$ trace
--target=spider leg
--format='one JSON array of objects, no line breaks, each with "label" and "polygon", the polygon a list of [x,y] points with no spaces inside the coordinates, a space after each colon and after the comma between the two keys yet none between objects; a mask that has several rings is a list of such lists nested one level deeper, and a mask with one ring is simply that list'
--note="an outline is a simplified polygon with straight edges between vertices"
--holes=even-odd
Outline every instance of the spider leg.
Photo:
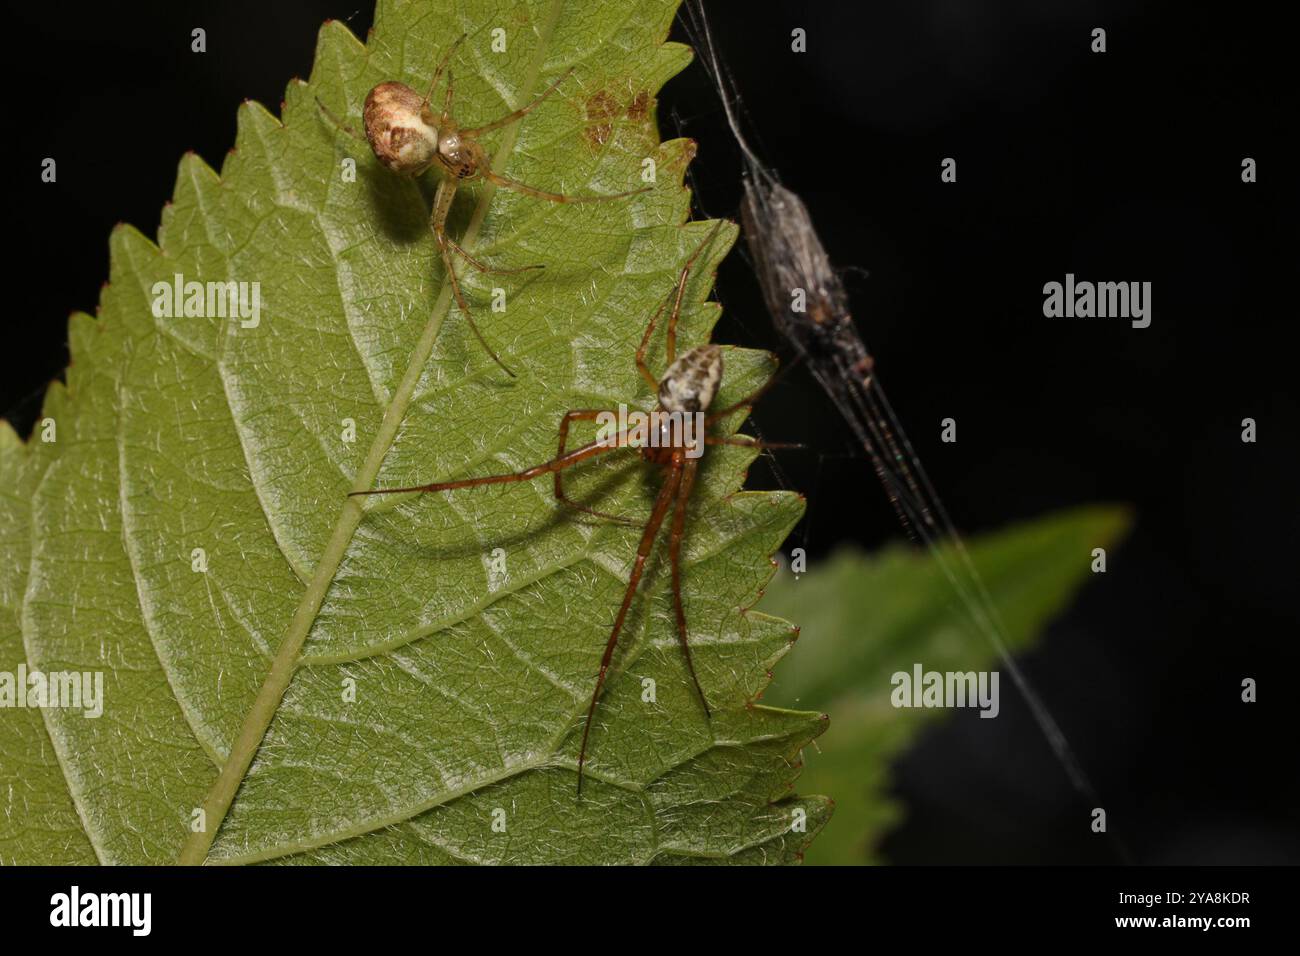
[{"label": "spider leg", "polygon": [[775,450],[804,449],[808,446],[801,443],[783,442],[769,442],[752,439],[745,436],[729,436],[725,437],[711,436],[705,436],[705,445],[726,445],[764,450]]},{"label": "spider leg", "polygon": [[787,374],[804,360],[805,354],[799,354],[788,364],[781,366],[775,355],[770,357],[778,367],[772,376],[760,387],[740,400],[708,415],[705,420],[706,427],[738,410],[752,405],[778,383]]},{"label": "spider leg", "polygon": [[545,265],[539,264],[509,268],[499,268],[490,266],[474,257],[448,236],[444,234],[445,240],[452,250],[462,257],[469,264],[481,273],[502,274],[515,274],[527,271],[543,269]]},{"label": "spider leg", "polygon": [[710,245],[725,220],[719,219],[701,243],[692,253],[682,267],[677,285],[674,304],[667,327],[666,352],[667,361],[670,365],[675,359],[677,326],[688,277],[695,263],[706,247]]},{"label": "spider leg", "polygon": [[602,657],[599,672],[585,719],[578,761],[577,791],[580,798],[582,792],[583,772],[591,723],[619,637],[658,532],[681,484],[683,465],[675,460],[659,493],[653,510],[646,524],[636,554],[631,575]]},{"label": "spider leg", "polygon": [[774,374],[760,387],[740,400],[708,415],[705,420],[706,427],[742,408],[750,407],[779,381],[780,376]]},{"label": "spider leg", "polygon": [[[462,34],[447,50],[438,64],[432,77],[428,91],[422,102],[424,106],[428,104],[436,87],[442,73],[447,66],[455,51],[466,38],[468,34]],[[447,107],[443,115],[444,121],[450,106],[449,97]]]},{"label": "spider leg", "polygon": [[659,319],[667,305],[667,299],[665,299],[650,319],[640,344],[635,355],[635,360],[638,370],[645,381],[650,385],[651,389],[657,391],[659,383],[649,368],[645,360],[645,356],[649,343]]},{"label": "spider leg", "polygon": [[[718,220],[702,242],[696,248],[684,264],[679,274],[674,293],[668,294],[674,301],[667,326],[666,359],[670,366],[675,359],[677,326],[686,285],[689,274],[699,256],[717,233],[723,224],[723,220]],[[636,355],[636,363],[639,372],[652,388],[657,390],[659,384],[645,361],[645,355],[657,323],[667,304],[666,298],[649,321]]]},{"label": "spider leg", "polygon": [[450,117],[452,104],[454,95],[454,76],[452,70],[448,69],[447,74],[448,75],[447,88],[444,99],[444,105],[440,120],[440,125],[446,125]]},{"label": "spider leg", "polygon": [[571,67],[529,104],[483,126],[468,129],[461,131],[465,134],[475,137],[510,124],[521,118],[551,95],[559,86],[575,69]]},{"label": "spider leg", "polygon": [[449,178],[442,178],[439,182],[431,215],[431,224],[454,296],[474,335],[487,353],[499,367],[512,378],[516,377],[514,372],[506,366],[482,335],[463,296],[450,253],[451,241],[446,233],[445,224],[457,186],[456,181]]},{"label": "spider leg", "polygon": [[318,107],[324,116],[334,125],[343,132],[362,143],[369,145],[365,137],[359,133],[330,110],[321,99],[317,95],[316,100]]},{"label": "spider leg", "polygon": [[[562,504],[573,509],[593,516],[629,526],[635,526],[639,523],[625,517],[597,510],[567,497],[563,490],[563,472],[557,469],[554,473],[555,498]],[[563,415],[559,429],[559,444],[557,454],[557,460],[565,455],[568,432],[571,422],[597,420],[601,414],[614,414],[601,410],[570,410]]]},{"label": "spider leg", "polygon": [[540,476],[557,472],[604,453],[619,450],[626,447],[625,443],[628,432],[624,430],[616,434],[612,440],[592,442],[542,463],[518,472],[508,473],[404,487],[353,491],[348,493],[349,497],[417,492],[439,492],[486,485],[514,483],[531,480]]},{"label": "spider leg", "polygon": [[686,512],[698,466],[698,459],[689,459],[683,464],[680,486],[676,496],[676,503],[669,541],[669,552],[677,631],[688,670],[707,717],[711,717],[711,711],[695,670],[688,641],[687,624],[681,593],[680,553],[685,531]]},{"label": "spider leg", "polygon": [[633,190],[609,194],[575,196],[542,190],[507,177],[487,168],[482,168],[482,175],[491,182],[501,187],[511,189],[533,197],[561,204],[573,204],[599,202],[624,198],[650,191],[653,187],[648,186]]}]

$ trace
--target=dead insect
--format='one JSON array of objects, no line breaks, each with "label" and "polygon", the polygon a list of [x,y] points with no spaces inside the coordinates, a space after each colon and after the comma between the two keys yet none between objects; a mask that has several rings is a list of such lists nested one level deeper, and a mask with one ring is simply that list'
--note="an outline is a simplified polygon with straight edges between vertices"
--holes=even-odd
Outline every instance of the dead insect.
[{"label": "dead insect", "polygon": [[[483,348],[508,375],[515,376],[483,338],[464,299],[451,259],[453,251],[481,273],[511,274],[542,267],[537,265],[508,269],[493,268],[478,260],[447,235],[446,222],[458,185],[480,177],[498,186],[555,203],[588,203],[624,198],[648,191],[651,187],[604,195],[576,196],[542,190],[494,172],[478,137],[516,122],[548,98],[573,73],[570,68],[529,104],[485,125],[463,128],[451,117],[454,83],[448,61],[465,38],[463,34],[445,53],[433,75],[428,92],[422,96],[404,83],[393,81],[378,84],[367,95],[363,110],[365,136],[360,135],[317,100],[321,110],[340,130],[368,143],[377,159],[394,173],[416,177],[435,167],[442,173],[435,196],[430,221],[456,301]],[[448,82],[441,112],[436,114],[429,103],[445,70]]]},{"label": "dead insect", "polygon": [[[786,448],[798,446],[760,442],[744,437],[707,434],[710,426],[753,402],[772,385],[772,380],[751,395],[716,411],[709,411],[722,380],[723,362],[721,347],[708,343],[676,356],[677,323],[690,270],[722,226],[721,219],[683,265],[674,289],[650,319],[634,358],[638,372],[658,397],[652,413],[641,413],[637,424],[617,429],[571,451],[566,446],[569,427],[574,421],[631,421],[632,415],[618,420],[619,412],[596,410],[569,410],[560,419],[558,453],[553,459],[517,472],[350,493],[354,495],[443,492],[489,485],[521,482],[552,474],[557,502],[588,514],[643,527],[632,571],[603,654],[586,715],[577,767],[577,789],[580,796],[590,725],[624,624],[659,532],[671,509],[673,514],[669,539],[669,556],[677,632],[688,670],[707,717],[711,714],[692,662],[681,590],[681,546],[686,533],[687,509],[704,446],[727,445],[755,448]],[[565,470],[591,458],[624,448],[640,449],[642,460],[663,470],[665,476],[648,519],[642,524],[594,510],[565,495],[561,476]],[[672,304],[666,325],[666,372],[657,379],[644,360],[651,338],[671,298]]]}]

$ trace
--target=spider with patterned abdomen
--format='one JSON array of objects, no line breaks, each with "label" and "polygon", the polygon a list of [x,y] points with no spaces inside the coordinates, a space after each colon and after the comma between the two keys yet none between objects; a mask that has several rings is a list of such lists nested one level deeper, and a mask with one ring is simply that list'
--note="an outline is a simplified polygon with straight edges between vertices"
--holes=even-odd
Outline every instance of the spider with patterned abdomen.
[{"label": "spider with patterned abdomen", "polygon": [[[800,447],[792,444],[759,442],[743,436],[709,434],[706,429],[740,409],[749,407],[773,382],[719,410],[710,410],[724,375],[721,347],[707,343],[676,355],[677,325],[688,278],[693,266],[724,223],[720,220],[684,263],[673,290],[651,317],[634,357],[638,372],[657,394],[657,403],[648,420],[661,423],[648,431],[642,426],[625,428],[573,449],[567,449],[568,430],[573,422],[607,420],[618,413],[601,410],[571,410],[564,413],[559,424],[559,447],[555,458],[518,472],[356,492],[351,495],[447,492],[490,485],[522,482],[553,475],[555,497],[561,505],[602,518],[643,527],[629,579],[603,653],[585,718],[577,768],[577,787],[580,796],[591,723],[627,616],[661,528],[672,511],[668,548],[677,634],[688,670],[706,716],[710,716],[709,706],[693,666],[681,589],[681,548],[685,535],[689,503],[702,454],[706,446],[729,445],[761,449]],[[638,450],[643,461],[660,469],[664,476],[648,519],[642,523],[597,511],[565,495],[562,476],[567,469],[598,456],[628,448]],[[672,303],[666,326],[666,371],[656,379],[645,360],[650,341],[670,299]],[[676,426],[693,415],[702,419],[703,430]]]},{"label": "spider with patterned abdomen", "polygon": [[[481,334],[464,299],[451,257],[452,251],[482,273],[513,274],[543,267],[537,265],[506,269],[491,267],[474,257],[447,234],[446,223],[458,185],[480,178],[501,187],[555,203],[586,203],[614,200],[647,192],[651,187],[604,195],[576,196],[539,189],[495,172],[478,137],[518,121],[548,98],[573,72],[571,67],[533,101],[485,125],[463,129],[451,116],[454,83],[449,61],[466,36],[462,35],[445,53],[433,75],[428,92],[423,96],[403,83],[392,81],[377,84],[367,95],[363,109],[364,137],[356,132],[317,99],[321,111],[342,131],[368,144],[379,161],[395,173],[416,178],[435,166],[441,174],[429,218],[454,297],[476,338],[495,363],[511,377],[515,377]],[[442,111],[435,114],[430,101],[444,71],[447,75],[447,86]]]}]

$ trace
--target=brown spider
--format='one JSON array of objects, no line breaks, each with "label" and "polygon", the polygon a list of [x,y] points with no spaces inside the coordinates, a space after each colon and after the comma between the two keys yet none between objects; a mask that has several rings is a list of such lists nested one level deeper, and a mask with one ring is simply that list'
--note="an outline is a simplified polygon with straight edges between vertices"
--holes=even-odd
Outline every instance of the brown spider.
[{"label": "brown spider", "polygon": [[[721,228],[721,219],[683,265],[674,289],[651,318],[635,355],[637,370],[658,396],[653,413],[644,413],[639,425],[619,428],[571,451],[566,448],[569,426],[576,421],[612,421],[619,413],[597,410],[567,410],[560,419],[558,455],[550,460],[517,472],[395,488],[355,492],[350,495],[444,492],[467,488],[526,481],[546,475],[554,475],[554,494],[560,504],[604,518],[629,524],[638,523],[600,512],[567,498],[561,476],[566,469],[597,456],[624,448],[638,448],[644,460],[660,467],[666,473],[641,536],[630,577],[603,654],[585,720],[578,762],[578,795],[581,791],[590,725],[620,634],[660,529],[670,509],[674,512],[668,546],[677,632],[688,670],[707,718],[712,715],[694,668],[687,636],[687,624],[681,594],[680,552],[685,532],[687,508],[705,445],[730,445],[754,448],[790,448],[796,445],[760,442],[744,437],[707,435],[707,427],[753,402],[773,384],[774,379],[750,395],[722,409],[708,412],[724,374],[721,347],[708,343],[676,356],[676,329],[688,277],[695,262]],[[666,329],[667,371],[657,380],[644,359],[652,336],[670,298],[673,302]]]},{"label": "brown spider", "polygon": [[[471,255],[446,234],[446,222],[458,185],[480,177],[498,186],[557,203],[586,203],[624,198],[648,191],[651,187],[599,196],[573,196],[538,189],[495,172],[477,137],[516,122],[550,96],[572,72],[572,67],[528,105],[479,127],[462,128],[450,117],[454,85],[448,62],[466,36],[462,35],[445,53],[433,75],[428,92],[422,97],[406,84],[390,80],[375,86],[367,95],[363,110],[364,138],[337,117],[318,99],[319,108],[337,127],[357,139],[367,142],[382,165],[399,174],[416,178],[435,166],[442,172],[433,203],[430,221],[457,304],[483,348],[508,375],[515,376],[482,337],[462,293],[450,256],[452,250],[481,273],[509,274],[543,268],[537,265],[506,269],[490,267]],[[429,102],[445,69],[447,73],[447,86],[442,113],[434,114]]]}]

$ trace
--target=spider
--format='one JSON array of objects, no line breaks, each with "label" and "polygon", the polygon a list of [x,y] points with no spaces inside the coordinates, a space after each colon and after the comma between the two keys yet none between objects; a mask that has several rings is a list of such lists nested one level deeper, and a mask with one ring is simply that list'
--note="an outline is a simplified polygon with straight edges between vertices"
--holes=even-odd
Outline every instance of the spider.
[{"label": "spider", "polygon": [[[432,208],[430,220],[454,297],[479,343],[498,366],[511,377],[516,377],[489,345],[475,323],[463,295],[450,257],[453,251],[482,273],[511,274],[542,268],[539,264],[507,269],[491,267],[477,259],[446,234],[446,222],[458,185],[479,178],[539,199],[568,204],[615,200],[646,192],[652,187],[596,196],[574,196],[539,189],[499,174],[492,167],[478,137],[516,122],[547,99],[573,71],[571,67],[533,101],[489,123],[464,129],[451,118],[454,84],[449,61],[467,35],[462,35],[446,52],[434,72],[428,92],[422,97],[408,85],[394,81],[381,83],[369,91],[363,108],[364,138],[340,119],[317,97],[319,108],[335,126],[359,141],[367,142],[378,160],[393,172],[414,178],[436,166],[441,173]],[[441,114],[434,113],[429,102],[445,69],[448,84]]]},{"label": "spider", "polygon": [[[691,269],[724,223],[720,219],[683,265],[674,288],[651,317],[634,358],[639,373],[657,395],[656,407],[633,427],[623,427],[574,449],[567,448],[569,425],[579,421],[610,421],[616,412],[585,409],[564,411],[558,429],[559,445],[556,457],[521,471],[402,487],[350,492],[355,495],[443,492],[492,485],[527,481],[547,475],[553,476],[555,498],[562,505],[602,518],[633,525],[640,523],[593,509],[566,496],[563,484],[563,471],[589,459],[624,448],[638,449],[643,460],[665,474],[648,519],[644,522],[631,573],[604,650],[584,722],[577,769],[577,791],[580,798],[590,727],[625,621],[663,523],[673,511],[668,545],[677,635],[692,682],[706,717],[711,718],[711,711],[693,665],[681,592],[681,549],[686,527],[687,509],[705,446],[728,445],[760,449],[800,447],[792,444],[763,442],[741,436],[707,434],[708,427],[752,403],[776,381],[771,378],[763,387],[721,410],[709,411],[723,377],[723,356],[718,344],[704,344],[676,356],[676,333],[683,297]],[[670,299],[672,306],[666,326],[666,372],[656,379],[645,360],[650,341]]]}]

